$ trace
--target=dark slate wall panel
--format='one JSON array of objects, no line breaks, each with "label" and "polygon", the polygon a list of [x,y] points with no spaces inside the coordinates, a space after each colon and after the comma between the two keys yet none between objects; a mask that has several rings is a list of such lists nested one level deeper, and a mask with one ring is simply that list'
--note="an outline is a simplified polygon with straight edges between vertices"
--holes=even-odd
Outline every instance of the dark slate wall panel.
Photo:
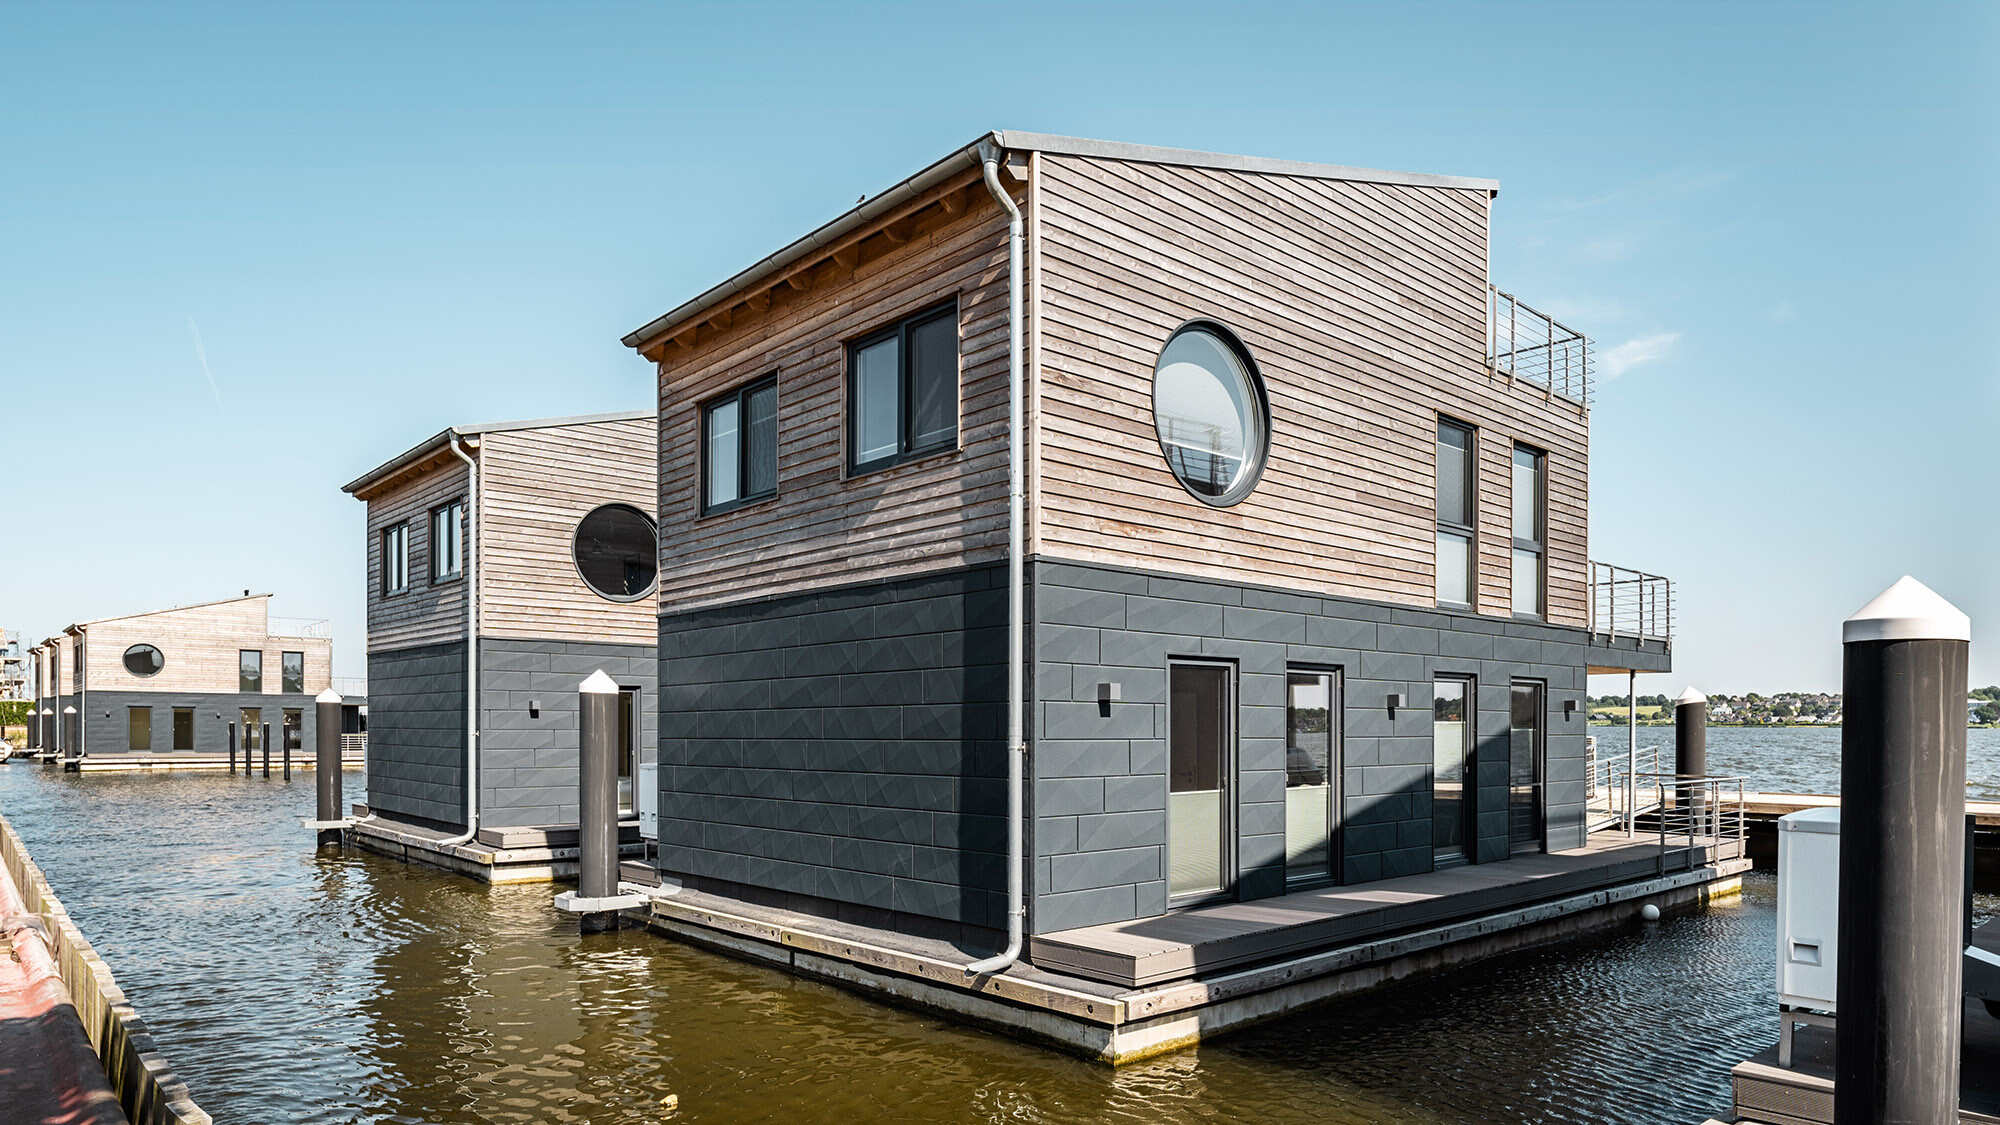
[{"label": "dark slate wall panel", "polygon": [[574,826],[578,818],[578,687],[591,673],[601,669],[622,688],[639,688],[637,748],[642,759],[655,744],[656,696],[656,649],[650,645],[488,638],[480,640],[481,724],[481,827]]},{"label": "dark slate wall panel", "polygon": [[[240,721],[241,708],[258,708],[262,723],[271,726],[271,748],[274,765],[280,760],[282,747],[282,718],[285,708],[302,711],[303,729],[301,748],[309,755],[312,751],[316,721],[312,695],[298,694],[115,692],[96,690],[88,692],[89,720],[85,730],[88,754],[122,754],[135,752],[129,748],[129,708],[146,706],[152,710],[152,744],[149,753],[173,753],[173,710],[187,706],[194,710],[195,741],[192,753],[225,753],[229,748],[229,725]],[[239,730],[237,746],[242,747],[242,735]]]},{"label": "dark slate wall panel", "polygon": [[466,701],[466,647],[463,640],[368,654],[369,707],[368,802],[371,810],[399,820],[463,829],[465,821],[464,772]]}]

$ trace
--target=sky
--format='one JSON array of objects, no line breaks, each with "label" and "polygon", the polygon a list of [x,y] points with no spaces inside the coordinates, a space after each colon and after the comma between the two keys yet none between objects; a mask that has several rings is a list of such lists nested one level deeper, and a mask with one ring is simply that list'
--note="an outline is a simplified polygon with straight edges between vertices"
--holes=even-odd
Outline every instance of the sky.
[{"label": "sky", "polygon": [[1973,616],[1972,680],[2000,683],[2000,207],[2000,5],[1678,4],[1086,4],[963,5],[53,4],[0,6],[0,411],[10,512],[0,572],[0,625],[40,638],[73,621],[271,590],[282,616],[332,618],[339,675],[364,672],[363,510],[339,485],[449,424],[648,407],[653,373],[620,336],[993,127],[1500,180],[1491,253],[1496,283],[1594,337],[1603,360],[1592,422],[1591,557],[1675,580],[1675,673],[1640,678],[1640,692],[1838,690],[1840,620],[1907,572]]}]

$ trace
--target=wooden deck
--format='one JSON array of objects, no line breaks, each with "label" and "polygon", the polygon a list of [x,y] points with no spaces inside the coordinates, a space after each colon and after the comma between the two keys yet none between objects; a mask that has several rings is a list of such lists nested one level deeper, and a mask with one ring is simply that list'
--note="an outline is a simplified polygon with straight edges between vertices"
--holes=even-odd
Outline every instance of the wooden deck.
[{"label": "wooden deck", "polygon": [[1729,844],[1729,856],[1712,855],[1714,849],[1670,843],[1663,858],[1658,838],[1601,831],[1583,848],[1557,853],[1520,855],[1503,862],[1475,865],[1345,887],[1332,887],[1247,902],[1229,902],[1179,910],[1157,917],[1044,934],[1031,938],[1029,960],[1045,970],[1135,987],[1193,977],[1233,967],[1445,923],[1654,877],[1662,872],[1680,871],[1740,854],[1740,844]]}]

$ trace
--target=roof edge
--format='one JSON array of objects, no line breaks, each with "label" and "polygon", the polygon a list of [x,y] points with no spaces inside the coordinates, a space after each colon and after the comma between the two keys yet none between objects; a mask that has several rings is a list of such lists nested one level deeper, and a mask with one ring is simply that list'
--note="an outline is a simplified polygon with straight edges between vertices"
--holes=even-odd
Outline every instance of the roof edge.
[{"label": "roof edge", "polygon": [[656,420],[654,409],[637,410],[461,425],[446,428],[365,473],[342,487],[341,491],[351,495],[447,446],[451,437],[474,438],[480,434],[620,421]]},{"label": "roof edge", "polygon": [[1399,185],[1477,190],[1498,192],[1499,182],[1491,179],[1404,172],[1154,146],[1016,131],[1003,131],[995,135],[1004,148],[1137,162]]}]

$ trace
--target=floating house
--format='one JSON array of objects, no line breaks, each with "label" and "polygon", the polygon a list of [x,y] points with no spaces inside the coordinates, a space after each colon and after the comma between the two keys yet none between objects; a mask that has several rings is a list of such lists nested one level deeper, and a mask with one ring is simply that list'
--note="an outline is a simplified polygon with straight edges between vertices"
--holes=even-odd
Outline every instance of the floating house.
[{"label": "floating house", "polygon": [[241,597],[74,624],[35,647],[37,710],[42,720],[40,747],[85,769],[126,768],[214,757],[218,765],[230,751],[262,752],[267,728],[273,751],[305,748],[314,737],[313,697],[331,684],[331,631],[328,621],[273,618],[269,613],[270,594],[246,594]]},{"label": "floating house", "polygon": [[435,842],[455,836],[468,854],[485,844],[478,873],[492,877],[494,844],[548,844],[540,829],[565,826],[573,838],[577,814],[577,685],[600,667],[622,687],[621,785],[631,808],[630,777],[652,739],[656,636],[653,412],[645,411],[456,427],[444,430],[344,486],[366,505],[368,659],[371,711],[368,775],[369,822],[361,843],[402,853],[405,838],[417,849],[411,857],[459,867]]},{"label": "floating house", "polygon": [[[1129,1058],[1245,1018],[1182,1000],[1171,1018],[1138,997],[1413,927],[1503,911],[1668,870],[1667,847],[1593,834],[1639,786],[1594,772],[1585,754],[1586,674],[1670,670],[1670,589],[1665,579],[1591,562],[1587,549],[1591,342],[1490,284],[1487,254],[1496,183],[1004,132],[957,151],[624,338],[658,370],[660,876],[682,886],[651,908],[676,933],[805,963],[804,941],[826,975],[957,1006],[992,1000],[974,1014],[1110,1058]],[[838,933],[878,951],[941,940],[944,951],[901,962],[840,955]],[[1064,981],[1062,994],[1029,1019],[1020,979]],[[1702,880],[1728,876],[1700,849],[1673,853]],[[1324,972],[1294,967],[1256,989],[1291,988]]]}]

